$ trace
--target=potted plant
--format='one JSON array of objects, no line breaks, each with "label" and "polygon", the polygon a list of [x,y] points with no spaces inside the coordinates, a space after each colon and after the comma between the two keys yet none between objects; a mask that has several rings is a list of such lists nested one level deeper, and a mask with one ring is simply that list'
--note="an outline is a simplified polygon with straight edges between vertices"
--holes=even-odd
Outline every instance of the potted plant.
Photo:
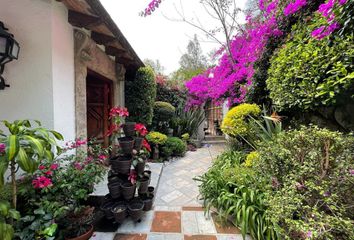
[{"label": "potted plant", "polygon": [[127,213],[127,205],[123,202],[119,202],[112,208],[112,212],[114,216],[116,222],[120,224],[123,223],[128,214]]},{"label": "potted plant", "polygon": [[130,200],[135,196],[136,188],[136,182],[137,176],[135,170],[131,170],[131,172],[128,179],[129,181],[122,183],[122,186],[121,184],[123,198],[126,200]]},{"label": "potted plant", "polygon": [[113,170],[118,173],[124,174],[128,175],[130,172],[132,160],[132,157],[130,156],[115,156],[117,157],[111,158],[110,162],[112,169]]},{"label": "potted plant", "polygon": [[146,211],[150,211],[152,208],[153,204],[154,194],[149,192],[149,191],[145,194],[141,195],[141,198],[144,203],[144,207],[143,210]]},{"label": "potted plant", "polygon": [[134,167],[136,172],[137,172],[137,175],[142,175],[145,169],[146,164],[146,160],[149,154],[149,152],[144,148],[139,151],[133,151],[134,155],[132,163]]},{"label": "potted plant", "polygon": [[164,134],[157,132],[156,132],[153,131],[146,135],[147,140],[154,145],[153,159],[156,160],[160,159],[159,158],[159,145],[163,145],[167,140],[167,136]]},{"label": "potted plant", "polygon": [[129,137],[133,137],[135,133],[135,127],[136,123],[134,122],[127,122],[123,124],[123,129],[125,136]]},{"label": "potted plant", "polygon": [[149,177],[144,176],[140,176],[142,177],[139,177],[137,181],[138,191],[139,194],[146,193],[148,190],[149,181]]},{"label": "potted plant", "polygon": [[[109,117],[112,121],[112,123],[106,135],[111,136],[111,140],[114,147],[113,149],[112,149],[114,153],[117,151],[116,146],[115,148],[117,139],[121,138],[119,145],[124,145],[124,147],[126,147],[130,148],[129,146],[135,143],[130,138],[128,139],[122,138],[122,124],[124,120],[125,117],[129,116],[129,113],[126,108],[117,106],[119,107],[114,107],[110,109]],[[127,145],[123,144],[128,141]],[[129,149],[124,150],[128,152]],[[130,152],[127,153],[130,154]]]},{"label": "potted plant", "polygon": [[144,124],[138,123],[136,124],[135,125],[135,136],[134,141],[135,139],[134,145],[134,149],[138,151],[140,151],[143,145],[143,142],[144,138],[148,133],[148,132]]},{"label": "potted plant", "polygon": [[85,207],[80,207],[76,209],[67,216],[67,220],[68,225],[65,232],[65,239],[68,240],[86,240],[90,239],[93,234],[93,227],[92,223],[93,219],[94,207],[84,206]]},{"label": "potted plant", "polygon": [[138,199],[133,199],[128,205],[129,215],[131,216],[132,220],[136,222],[140,221],[143,214],[144,204],[144,203],[141,199],[137,198]]}]

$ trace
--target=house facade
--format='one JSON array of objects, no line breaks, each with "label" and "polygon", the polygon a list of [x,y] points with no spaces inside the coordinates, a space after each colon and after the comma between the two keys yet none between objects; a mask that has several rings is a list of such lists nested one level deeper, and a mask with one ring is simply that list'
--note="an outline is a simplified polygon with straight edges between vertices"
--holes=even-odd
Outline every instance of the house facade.
[{"label": "house facade", "polygon": [[124,106],[124,81],[133,78],[137,69],[144,65],[110,16],[98,0],[0,0],[0,19],[13,35],[20,45],[20,52],[19,59],[5,65],[5,69],[2,75],[10,86],[0,91],[0,120],[33,119],[40,120],[44,126],[63,133],[66,140],[81,138],[94,137],[107,144],[109,139],[104,136],[109,124],[108,114],[111,107],[115,105]]}]

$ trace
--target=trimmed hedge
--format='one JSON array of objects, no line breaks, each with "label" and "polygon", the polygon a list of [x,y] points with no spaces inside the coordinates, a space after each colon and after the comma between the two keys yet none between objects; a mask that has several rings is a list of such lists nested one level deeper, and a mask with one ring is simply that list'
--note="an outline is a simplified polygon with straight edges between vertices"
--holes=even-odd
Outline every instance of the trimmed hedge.
[{"label": "trimmed hedge", "polygon": [[147,125],[151,124],[153,116],[153,109],[156,96],[156,85],[155,78],[153,70],[149,67],[145,67],[138,69],[134,81],[126,81],[125,96],[126,106],[130,114],[130,116],[126,119],[129,121],[139,122]]}]

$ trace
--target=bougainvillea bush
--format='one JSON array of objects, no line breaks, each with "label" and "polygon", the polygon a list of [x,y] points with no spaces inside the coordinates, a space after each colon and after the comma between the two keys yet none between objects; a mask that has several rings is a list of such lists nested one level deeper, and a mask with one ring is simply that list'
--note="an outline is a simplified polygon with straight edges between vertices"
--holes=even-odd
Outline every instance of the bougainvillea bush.
[{"label": "bougainvillea bush", "polygon": [[[199,105],[210,99],[220,103],[228,99],[230,105],[236,104],[244,101],[247,94],[253,87],[254,76],[256,71],[255,64],[262,65],[259,61],[263,59],[263,53],[267,52],[270,41],[276,41],[277,38],[284,39],[288,30],[283,25],[290,26],[296,22],[296,16],[299,15],[303,25],[307,24],[301,17],[301,11],[305,11],[313,8],[313,1],[318,7],[318,13],[322,18],[321,24],[314,28],[309,32],[310,36],[318,41],[322,41],[336,31],[341,31],[341,27],[349,28],[353,19],[347,17],[344,13],[350,14],[347,9],[351,1],[341,0],[316,1],[298,0],[289,0],[285,1],[271,0],[259,0],[260,15],[252,17],[247,15],[247,22],[243,30],[233,37],[230,45],[231,53],[227,52],[225,47],[221,48],[219,64],[200,75],[187,82],[186,86],[191,96],[189,103],[193,105]],[[267,79],[258,79],[257,85],[265,86],[261,82]],[[343,22],[342,18],[348,18]],[[268,57],[263,60],[268,61]]]}]

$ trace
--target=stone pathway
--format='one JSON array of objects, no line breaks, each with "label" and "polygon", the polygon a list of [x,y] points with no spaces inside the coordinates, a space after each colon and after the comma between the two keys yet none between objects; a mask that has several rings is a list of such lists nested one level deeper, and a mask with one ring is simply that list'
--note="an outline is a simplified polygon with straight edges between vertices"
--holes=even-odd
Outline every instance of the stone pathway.
[{"label": "stone pathway", "polygon": [[206,147],[199,149],[195,152],[188,152],[185,157],[172,161],[164,166],[159,182],[153,210],[145,213],[144,217],[140,223],[134,223],[131,221],[127,221],[120,226],[116,232],[96,232],[91,239],[94,240],[190,240],[241,240],[242,237],[238,229],[232,226],[221,226],[217,221],[214,215],[210,217],[204,215],[202,204],[198,199],[198,183],[193,180],[194,177],[202,174],[207,171],[211,164],[213,159],[224,150],[224,145],[216,145],[208,148]]}]

